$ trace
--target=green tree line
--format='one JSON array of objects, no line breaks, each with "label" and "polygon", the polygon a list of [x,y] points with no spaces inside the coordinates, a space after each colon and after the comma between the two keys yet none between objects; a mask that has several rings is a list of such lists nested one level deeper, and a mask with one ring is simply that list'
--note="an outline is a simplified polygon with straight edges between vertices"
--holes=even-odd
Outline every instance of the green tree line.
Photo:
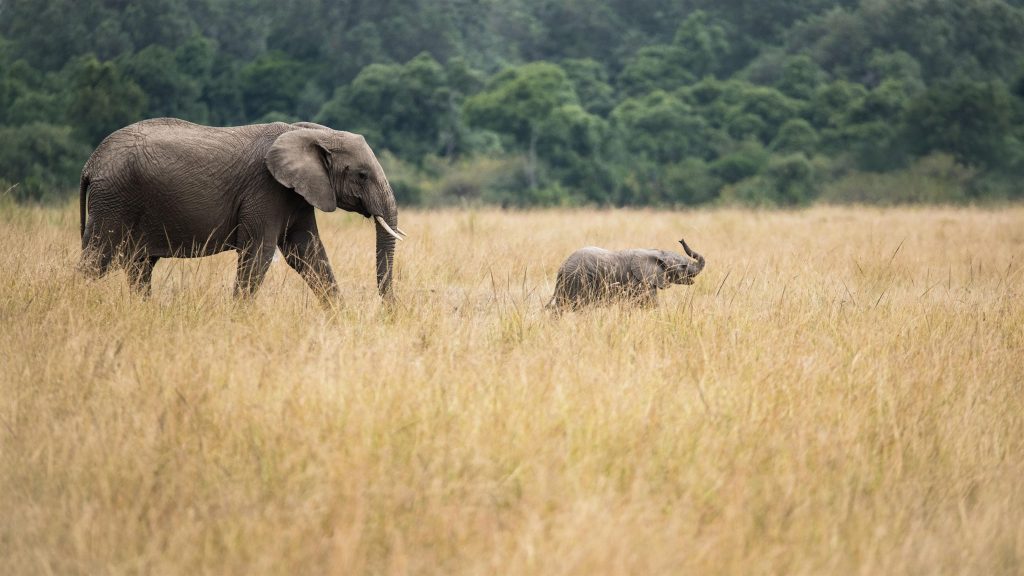
[{"label": "green tree line", "polygon": [[[793,206],[817,200],[879,202],[1016,198],[1024,163],[1024,0],[1007,0],[429,0],[0,0],[0,188],[23,200],[60,199],[76,190],[78,172],[94,146],[113,130],[145,117],[172,116],[212,125],[309,120],[364,134],[381,156],[401,201],[410,204],[492,202],[507,205],[689,205],[718,202]],[[903,185],[916,179],[935,183],[931,193]]]}]

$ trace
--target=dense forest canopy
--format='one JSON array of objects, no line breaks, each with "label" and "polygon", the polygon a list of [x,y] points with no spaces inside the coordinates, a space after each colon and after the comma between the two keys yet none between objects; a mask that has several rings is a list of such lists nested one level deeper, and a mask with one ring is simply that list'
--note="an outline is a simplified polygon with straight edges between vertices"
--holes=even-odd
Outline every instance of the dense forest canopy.
[{"label": "dense forest canopy", "polygon": [[[884,202],[1018,197],[1024,163],[1024,0],[178,0],[0,0],[0,192],[17,183],[12,194],[21,199],[63,198],[77,188],[77,174],[92,148],[113,130],[144,117],[171,116],[214,125],[309,119],[364,134],[381,156],[402,202],[430,204],[476,200],[513,205],[689,205],[723,200],[789,206],[815,200]],[[934,187],[899,186],[921,179]]]}]

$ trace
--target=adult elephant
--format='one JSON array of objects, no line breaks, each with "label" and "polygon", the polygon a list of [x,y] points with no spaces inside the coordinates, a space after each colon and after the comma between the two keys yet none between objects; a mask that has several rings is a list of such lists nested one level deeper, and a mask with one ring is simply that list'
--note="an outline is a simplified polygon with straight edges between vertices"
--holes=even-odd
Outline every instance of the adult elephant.
[{"label": "adult elephant", "polygon": [[80,185],[82,252],[79,268],[93,277],[101,277],[112,266],[125,266],[132,287],[148,294],[153,267],[161,257],[200,257],[234,249],[239,255],[235,289],[236,297],[252,296],[259,287],[278,247],[289,265],[295,269],[321,299],[329,302],[339,291],[318,232],[314,208],[330,213],[339,208],[373,218],[376,225],[376,280],[380,296],[391,297],[395,240],[402,240],[394,194],[380,164],[362,136],[310,123],[275,123],[224,128],[203,126],[177,119],[163,118],[138,122],[114,132],[99,145],[83,168]]}]

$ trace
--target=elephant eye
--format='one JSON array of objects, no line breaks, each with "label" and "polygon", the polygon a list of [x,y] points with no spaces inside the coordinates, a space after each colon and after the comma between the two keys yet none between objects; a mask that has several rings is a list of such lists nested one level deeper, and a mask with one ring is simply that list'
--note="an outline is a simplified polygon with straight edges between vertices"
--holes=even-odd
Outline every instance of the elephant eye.
[{"label": "elephant eye", "polygon": [[365,181],[368,179],[368,172],[364,170],[365,171],[360,171],[358,172],[358,176],[360,180]]}]

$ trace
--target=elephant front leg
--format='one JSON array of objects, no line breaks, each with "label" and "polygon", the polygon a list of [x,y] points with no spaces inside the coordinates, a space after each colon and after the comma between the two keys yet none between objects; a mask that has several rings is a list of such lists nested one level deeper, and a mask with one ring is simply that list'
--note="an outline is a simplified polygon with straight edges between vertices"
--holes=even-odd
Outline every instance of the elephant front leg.
[{"label": "elephant front leg", "polygon": [[299,274],[320,300],[326,307],[340,298],[339,289],[325,250],[317,235],[306,232],[300,234],[290,235],[289,239],[281,247],[287,263]]},{"label": "elephant front leg", "polygon": [[657,308],[658,304],[658,293],[656,288],[652,287],[648,287],[640,293],[638,303],[640,307],[650,309]]},{"label": "elephant front leg", "polygon": [[257,244],[248,246],[240,250],[234,292],[235,297],[241,299],[247,299],[252,297],[261,285],[272,261],[276,249],[275,245]]}]

